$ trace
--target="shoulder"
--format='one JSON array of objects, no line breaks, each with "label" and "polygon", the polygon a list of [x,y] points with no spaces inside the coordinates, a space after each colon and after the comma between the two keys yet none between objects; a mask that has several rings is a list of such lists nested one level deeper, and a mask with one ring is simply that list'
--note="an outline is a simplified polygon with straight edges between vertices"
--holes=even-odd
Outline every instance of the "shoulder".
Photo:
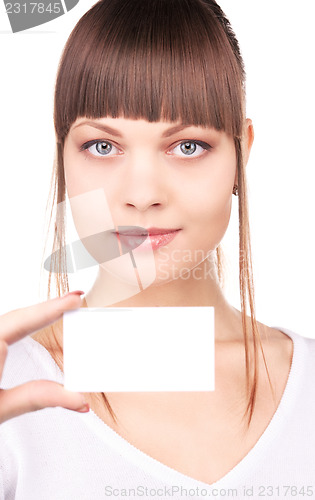
[{"label": "shoulder", "polygon": [[315,333],[313,337],[307,337],[302,335],[297,332],[285,327],[269,327],[269,337],[272,342],[282,347],[288,346],[292,345],[292,348],[296,348],[302,351],[307,351],[314,354],[315,352]]},{"label": "shoulder", "polygon": [[49,326],[42,329],[31,335],[31,338],[43,347],[49,354],[52,359],[61,371],[63,371],[63,344],[62,340],[63,336],[63,324],[62,319]]},{"label": "shoulder", "polygon": [[270,332],[270,336],[272,349],[269,351],[273,353],[274,357],[272,361],[278,370],[286,370],[288,365],[295,376],[301,377],[305,380],[315,379],[315,338],[306,337],[294,331],[284,327],[273,327]]},{"label": "shoulder", "polygon": [[[258,321],[258,326],[263,354],[259,345],[257,345],[259,364],[259,369],[263,375],[263,380],[268,386],[268,378],[265,365],[265,360],[272,382],[278,386],[280,391],[284,388],[289,375],[292,371],[292,376],[306,378],[315,376],[315,338],[307,338],[292,330],[285,327],[277,326],[268,326]],[[253,347],[252,342],[251,338],[251,346]]]},{"label": "shoulder", "polygon": [[294,351],[298,354],[311,357],[315,355],[315,337],[306,337],[302,335],[297,332],[285,327],[278,327],[266,327],[266,334],[264,337],[264,344],[268,345],[283,355],[288,356],[293,355]]},{"label": "shoulder", "polygon": [[281,359],[287,362],[292,360],[293,353],[294,349],[294,339],[293,335],[288,335],[284,330],[289,331],[286,329],[275,327],[271,327],[264,325],[265,329],[264,328],[265,333],[262,337],[262,341],[264,346],[266,346],[271,354],[279,358],[279,362]]},{"label": "shoulder", "polygon": [[8,389],[27,382],[31,380],[46,379],[61,382],[62,378],[60,371],[56,365],[50,353],[43,344],[38,341],[40,331],[36,334],[28,335],[19,341],[9,345],[7,354],[0,383],[0,388],[4,389]]},{"label": "shoulder", "polygon": [[36,350],[36,345],[35,347],[28,336],[8,346],[8,349],[4,364],[3,371],[0,383],[0,387],[4,389],[12,387],[16,385],[21,384],[29,380],[29,376],[33,376],[34,363],[33,361],[35,357],[33,354]]}]

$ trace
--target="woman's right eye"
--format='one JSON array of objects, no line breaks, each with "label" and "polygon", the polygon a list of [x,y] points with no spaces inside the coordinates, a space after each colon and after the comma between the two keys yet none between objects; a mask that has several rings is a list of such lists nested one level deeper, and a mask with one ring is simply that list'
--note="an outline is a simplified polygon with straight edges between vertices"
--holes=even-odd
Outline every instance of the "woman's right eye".
[{"label": "woman's right eye", "polygon": [[118,153],[118,148],[108,141],[93,140],[87,142],[83,144],[80,148],[81,151],[86,150],[87,150],[93,155],[97,157],[108,156],[109,156],[112,151],[116,149]]}]

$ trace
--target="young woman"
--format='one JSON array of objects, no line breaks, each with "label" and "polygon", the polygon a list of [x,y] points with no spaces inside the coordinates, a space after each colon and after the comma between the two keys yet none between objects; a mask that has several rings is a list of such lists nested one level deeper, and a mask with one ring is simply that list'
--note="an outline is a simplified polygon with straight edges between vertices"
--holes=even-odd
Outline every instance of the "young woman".
[{"label": "young woman", "polygon": [[[315,399],[310,380],[315,378],[315,342],[283,328],[270,327],[257,321],[255,315],[247,203],[246,166],[254,136],[252,121],[245,116],[245,72],[237,40],[225,15],[214,0],[103,0],[95,4],[80,20],[69,37],[60,62],[56,83],[54,116],[57,144],[57,159],[55,167],[55,203],[63,204],[66,192],[71,200],[101,190],[115,226],[141,227],[148,231],[156,276],[150,285],[134,294],[124,264],[113,272],[100,264],[96,282],[82,300],[79,291],[1,317],[1,367],[0,488],[3,498],[102,498],[106,496],[155,496],[179,498],[211,495],[286,498],[313,494],[315,439],[313,430]],[[87,408],[82,407],[82,395],[63,390],[62,313],[68,309],[91,306],[117,307],[160,306],[213,306],[215,310],[215,392],[142,392],[84,393]],[[220,243],[229,223],[233,194],[239,198],[239,252],[241,312],[228,303],[222,291],[223,271]],[[74,210],[73,215],[80,237],[95,232],[95,218],[99,217],[99,204],[86,205],[89,215],[83,222]],[[68,291],[65,261],[59,260],[56,277],[58,296]],[[64,244],[64,227],[61,209],[56,222],[54,247]]]}]

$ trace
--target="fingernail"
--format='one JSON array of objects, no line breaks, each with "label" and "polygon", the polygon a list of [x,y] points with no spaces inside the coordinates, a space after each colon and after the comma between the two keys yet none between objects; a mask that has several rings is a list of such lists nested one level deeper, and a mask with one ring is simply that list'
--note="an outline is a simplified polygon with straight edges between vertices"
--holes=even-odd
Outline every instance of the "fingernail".
[{"label": "fingernail", "polygon": [[75,411],[82,412],[88,412],[90,409],[89,404],[87,403],[85,404],[80,408]]},{"label": "fingernail", "polygon": [[62,297],[63,298],[64,298],[70,295],[81,295],[85,293],[84,291],[78,290],[76,291],[69,292]]}]

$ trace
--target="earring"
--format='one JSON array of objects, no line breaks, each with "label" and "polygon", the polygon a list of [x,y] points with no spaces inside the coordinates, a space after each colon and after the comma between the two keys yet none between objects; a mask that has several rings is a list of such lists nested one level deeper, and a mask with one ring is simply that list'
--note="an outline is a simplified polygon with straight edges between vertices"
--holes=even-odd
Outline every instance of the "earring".
[{"label": "earring", "polygon": [[233,190],[233,194],[236,196],[238,196],[238,186],[236,185],[234,185]]}]

